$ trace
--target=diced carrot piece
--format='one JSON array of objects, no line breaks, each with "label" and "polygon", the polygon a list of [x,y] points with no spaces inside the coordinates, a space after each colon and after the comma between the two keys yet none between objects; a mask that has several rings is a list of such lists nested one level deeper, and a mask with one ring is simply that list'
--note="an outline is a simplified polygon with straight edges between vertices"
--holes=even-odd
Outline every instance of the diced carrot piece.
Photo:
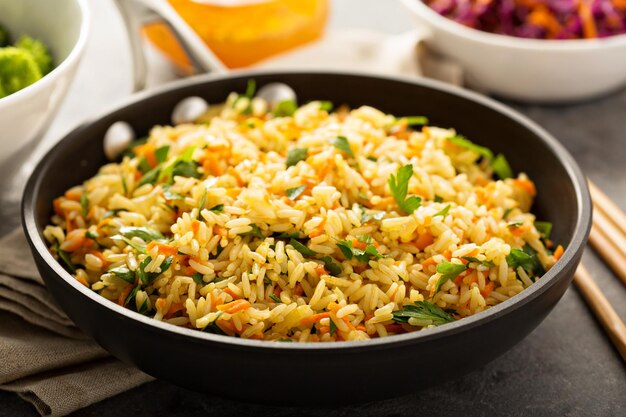
[{"label": "diced carrot piece", "polygon": [[218,305],[217,308],[218,310],[223,311],[229,314],[233,314],[238,312],[249,308],[251,304],[246,300],[240,299],[227,304]]},{"label": "diced carrot piece", "polygon": [[71,252],[76,251],[87,243],[91,243],[91,240],[86,238],[85,234],[87,230],[83,229],[74,229],[68,233],[64,242],[60,245],[60,249],[64,251]]},{"label": "diced carrot piece", "polygon": [[76,275],[76,280],[86,287],[89,287],[89,283],[87,281],[84,277]]},{"label": "diced carrot piece", "polygon": [[157,310],[162,312],[162,311],[165,307],[167,303],[166,299],[164,298],[158,298],[155,303],[156,308]]},{"label": "diced carrot piece", "polygon": [[65,192],[64,197],[69,200],[77,201],[81,201],[80,200],[82,196],[82,192],[75,188],[71,188]]},{"label": "diced carrot piece", "polygon": [[387,331],[387,332],[394,333],[406,333],[405,329],[399,324],[397,323],[391,323],[393,324],[388,324],[384,326]]},{"label": "diced carrot piece", "polygon": [[233,323],[230,323],[232,322],[221,319],[217,319],[216,323],[220,329],[226,333],[237,333],[237,331]]},{"label": "diced carrot piece", "polygon": [[120,293],[118,297],[117,303],[122,306],[124,306],[125,301],[128,296],[132,290],[133,289],[133,285],[127,285]]},{"label": "diced carrot piece", "polygon": [[175,313],[184,309],[184,305],[181,301],[176,303],[172,303],[169,308],[167,312],[164,316],[164,317],[168,319],[172,317]]},{"label": "diced carrot piece", "polygon": [[436,265],[437,263],[437,262],[433,257],[429,257],[431,258],[428,258],[421,263],[424,268],[428,267],[429,266]]},{"label": "diced carrot piece", "polygon": [[64,217],[64,214],[61,206],[63,199],[60,197],[53,200],[53,208],[56,215]]},{"label": "diced carrot piece", "polygon": [[233,299],[237,300],[241,298],[241,297],[229,288],[226,288],[222,291],[230,295]]},{"label": "diced carrot piece", "polygon": [[320,276],[328,274],[328,273],[323,265],[319,265],[315,268],[315,272],[316,272],[318,276]]},{"label": "diced carrot piece", "polygon": [[302,325],[306,325],[314,323],[319,322],[321,319],[330,317],[330,313],[328,312],[323,312],[321,313],[314,314],[312,315],[301,319],[301,323]]},{"label": "diced carrot piece", "polygon": [[430,245],[434,242],[434,238],[431,232],[429,231],[425,231],[425,232],[419,235],[417,239],[416,241],[415,239],[414,245],[419,249],[423,251],[426,247]]},{"label": "diced carrot piece", "polygon": [[318,333],[321,334],[325,334],[330,333],[330,327],[328,326],[320,326],[318,329]]},{"label": "diced carrot piece", "polygon": [[491,293],[494,289],[495,285],[493,281],[489,281],[485,286],[483,290],[481,291],[480,291],[482,296],[486,298],[490,296]]},{"label": "diced carrot piece", "polygon": [[279,287],[281,286],[276,286],[274,289],[273,293],[276,297],[280,298],[280,293],[281,295],[282,289]]},{"label": "diced carrot piece", "polygon": [[309,238],[314,238],[319,236],[323,234],[324,232],[324,230],[325,220],[324,220],[309,234]]},{"label": "diced carrot piece", "polygon": [[360,240],[355,239],[351,239],[351,240],[353,247],[358,249],[365,250],[368,245],[367,243],[359,241]]},{"label": "diced carrot piece", "polygon": [[200,222],[199,221],[194,219],[192,222],[191,227],[194,234],[197,234],[199,230],[200,226]]},{"label": "diced carrot piece", "polygon": [[215,225],[213,228],[213,233],[219,235],[223,237],[227,237],[228,236],[228,232],[225,228]]},{"label": "diced carrot piece", "polygon": [[583,30],[583,36],[586,38],[597,38],[598,34],[594,16],[590,6],[590,2],[584,1],[578,2],[579,10],[579,15],[581,19]]},{"label": "diced carrot piece", "polygon": [[167,256],[172,256],[177,254],[178,253],[178,249],[176,247],[162,243],[154,241],[147,243],[146,249],[149,253],[154,247],[157,247],[158,252]]},{"label": "diced carrot piece", "polygon": [[300,296],[304,293],[303,287],[302,287],[300,283],[297,283],[293,291],[295,295]]},{"label": "diced carrot piece", "polygon": [[554,252],[554,255],[555,259],[559,260],[562,256],[564,252],[564,249],[562,245],[558,245]]},{"label": "diced carrot piece", "polygon": [[332,302],[328,304],[327,309],[328,310],[336,313],[341,307],[335,302]]},{"label": "diced carrot piece", "polygon": [[515,179],[513,184],[522,189],[529,194],[529,195],[534,197],[536,194],[536,190],[535,186],[533,182],[527,179]]}]

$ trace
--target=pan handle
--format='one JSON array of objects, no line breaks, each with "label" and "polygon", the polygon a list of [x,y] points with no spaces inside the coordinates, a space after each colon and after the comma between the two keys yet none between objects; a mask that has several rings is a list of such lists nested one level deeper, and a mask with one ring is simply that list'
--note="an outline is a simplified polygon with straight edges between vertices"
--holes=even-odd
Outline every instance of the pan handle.
[{"label": "pan handle", "polygon": [[133,76],[133,90],[137,92],[145,88],[147,72],[147,63],[140,33],[142,27],[147,23],[162,22],[168,26],[185,52],[197,72],[227,73],[228,69],[196,33],[180,16],[167,1],[157,0],[113,0],[119,10],[127,29],[132,54]]}]

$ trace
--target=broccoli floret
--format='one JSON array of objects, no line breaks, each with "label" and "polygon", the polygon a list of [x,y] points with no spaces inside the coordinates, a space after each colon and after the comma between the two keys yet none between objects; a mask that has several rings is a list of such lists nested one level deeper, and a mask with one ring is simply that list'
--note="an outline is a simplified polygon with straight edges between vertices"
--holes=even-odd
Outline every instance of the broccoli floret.
[{"label": "broccoli floret", "polygon": [[25,50],[13,47],[0,48],[0,92],[2,89],[5,95],[9,95],[32,84],[42,78],[42,74],[35,60],[31,54]]},{"label": "broccoli floret", "polygon": [[10,37],[8,32],[1,24],[0,26],[0,47],[3,47],[9,44],[10,40]]},{"label": "broccoli floret", "polygon": [[53,65],[51,55],[48,49],[43,42],[25,35],[20,37],[14,47],[28,51],[33,57],[40,70],[42,75],[45,75],[52,70]]}]

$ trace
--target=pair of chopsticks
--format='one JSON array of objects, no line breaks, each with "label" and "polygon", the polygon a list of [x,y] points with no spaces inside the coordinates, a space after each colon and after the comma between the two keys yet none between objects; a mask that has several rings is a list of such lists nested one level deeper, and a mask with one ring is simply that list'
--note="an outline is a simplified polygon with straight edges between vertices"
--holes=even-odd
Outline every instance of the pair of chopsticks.
[{"label": "pair of chopsticks", "polygon": [[[589,181],[589,186],[594,208],[592,227],[589,238],[589,242],[595,250],[618,277],[626,284],[626,216],[599,188]],[[574,276],[574,282],[624,360],[626,361],[626,326],[616,312],[584,266],[580,264]]]}]

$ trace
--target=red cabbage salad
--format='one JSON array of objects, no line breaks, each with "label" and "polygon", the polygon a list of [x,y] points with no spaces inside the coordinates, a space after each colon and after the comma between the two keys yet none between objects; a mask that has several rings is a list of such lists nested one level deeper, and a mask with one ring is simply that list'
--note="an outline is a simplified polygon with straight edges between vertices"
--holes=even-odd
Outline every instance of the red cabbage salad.
[{"label": "red cabbage salad", "polygon": [[423,0],[427,5],[436,12],[466,26],[487,32],[524,38],[543,39],[569,39],[602,38],[626,33],[626,0]]}]

